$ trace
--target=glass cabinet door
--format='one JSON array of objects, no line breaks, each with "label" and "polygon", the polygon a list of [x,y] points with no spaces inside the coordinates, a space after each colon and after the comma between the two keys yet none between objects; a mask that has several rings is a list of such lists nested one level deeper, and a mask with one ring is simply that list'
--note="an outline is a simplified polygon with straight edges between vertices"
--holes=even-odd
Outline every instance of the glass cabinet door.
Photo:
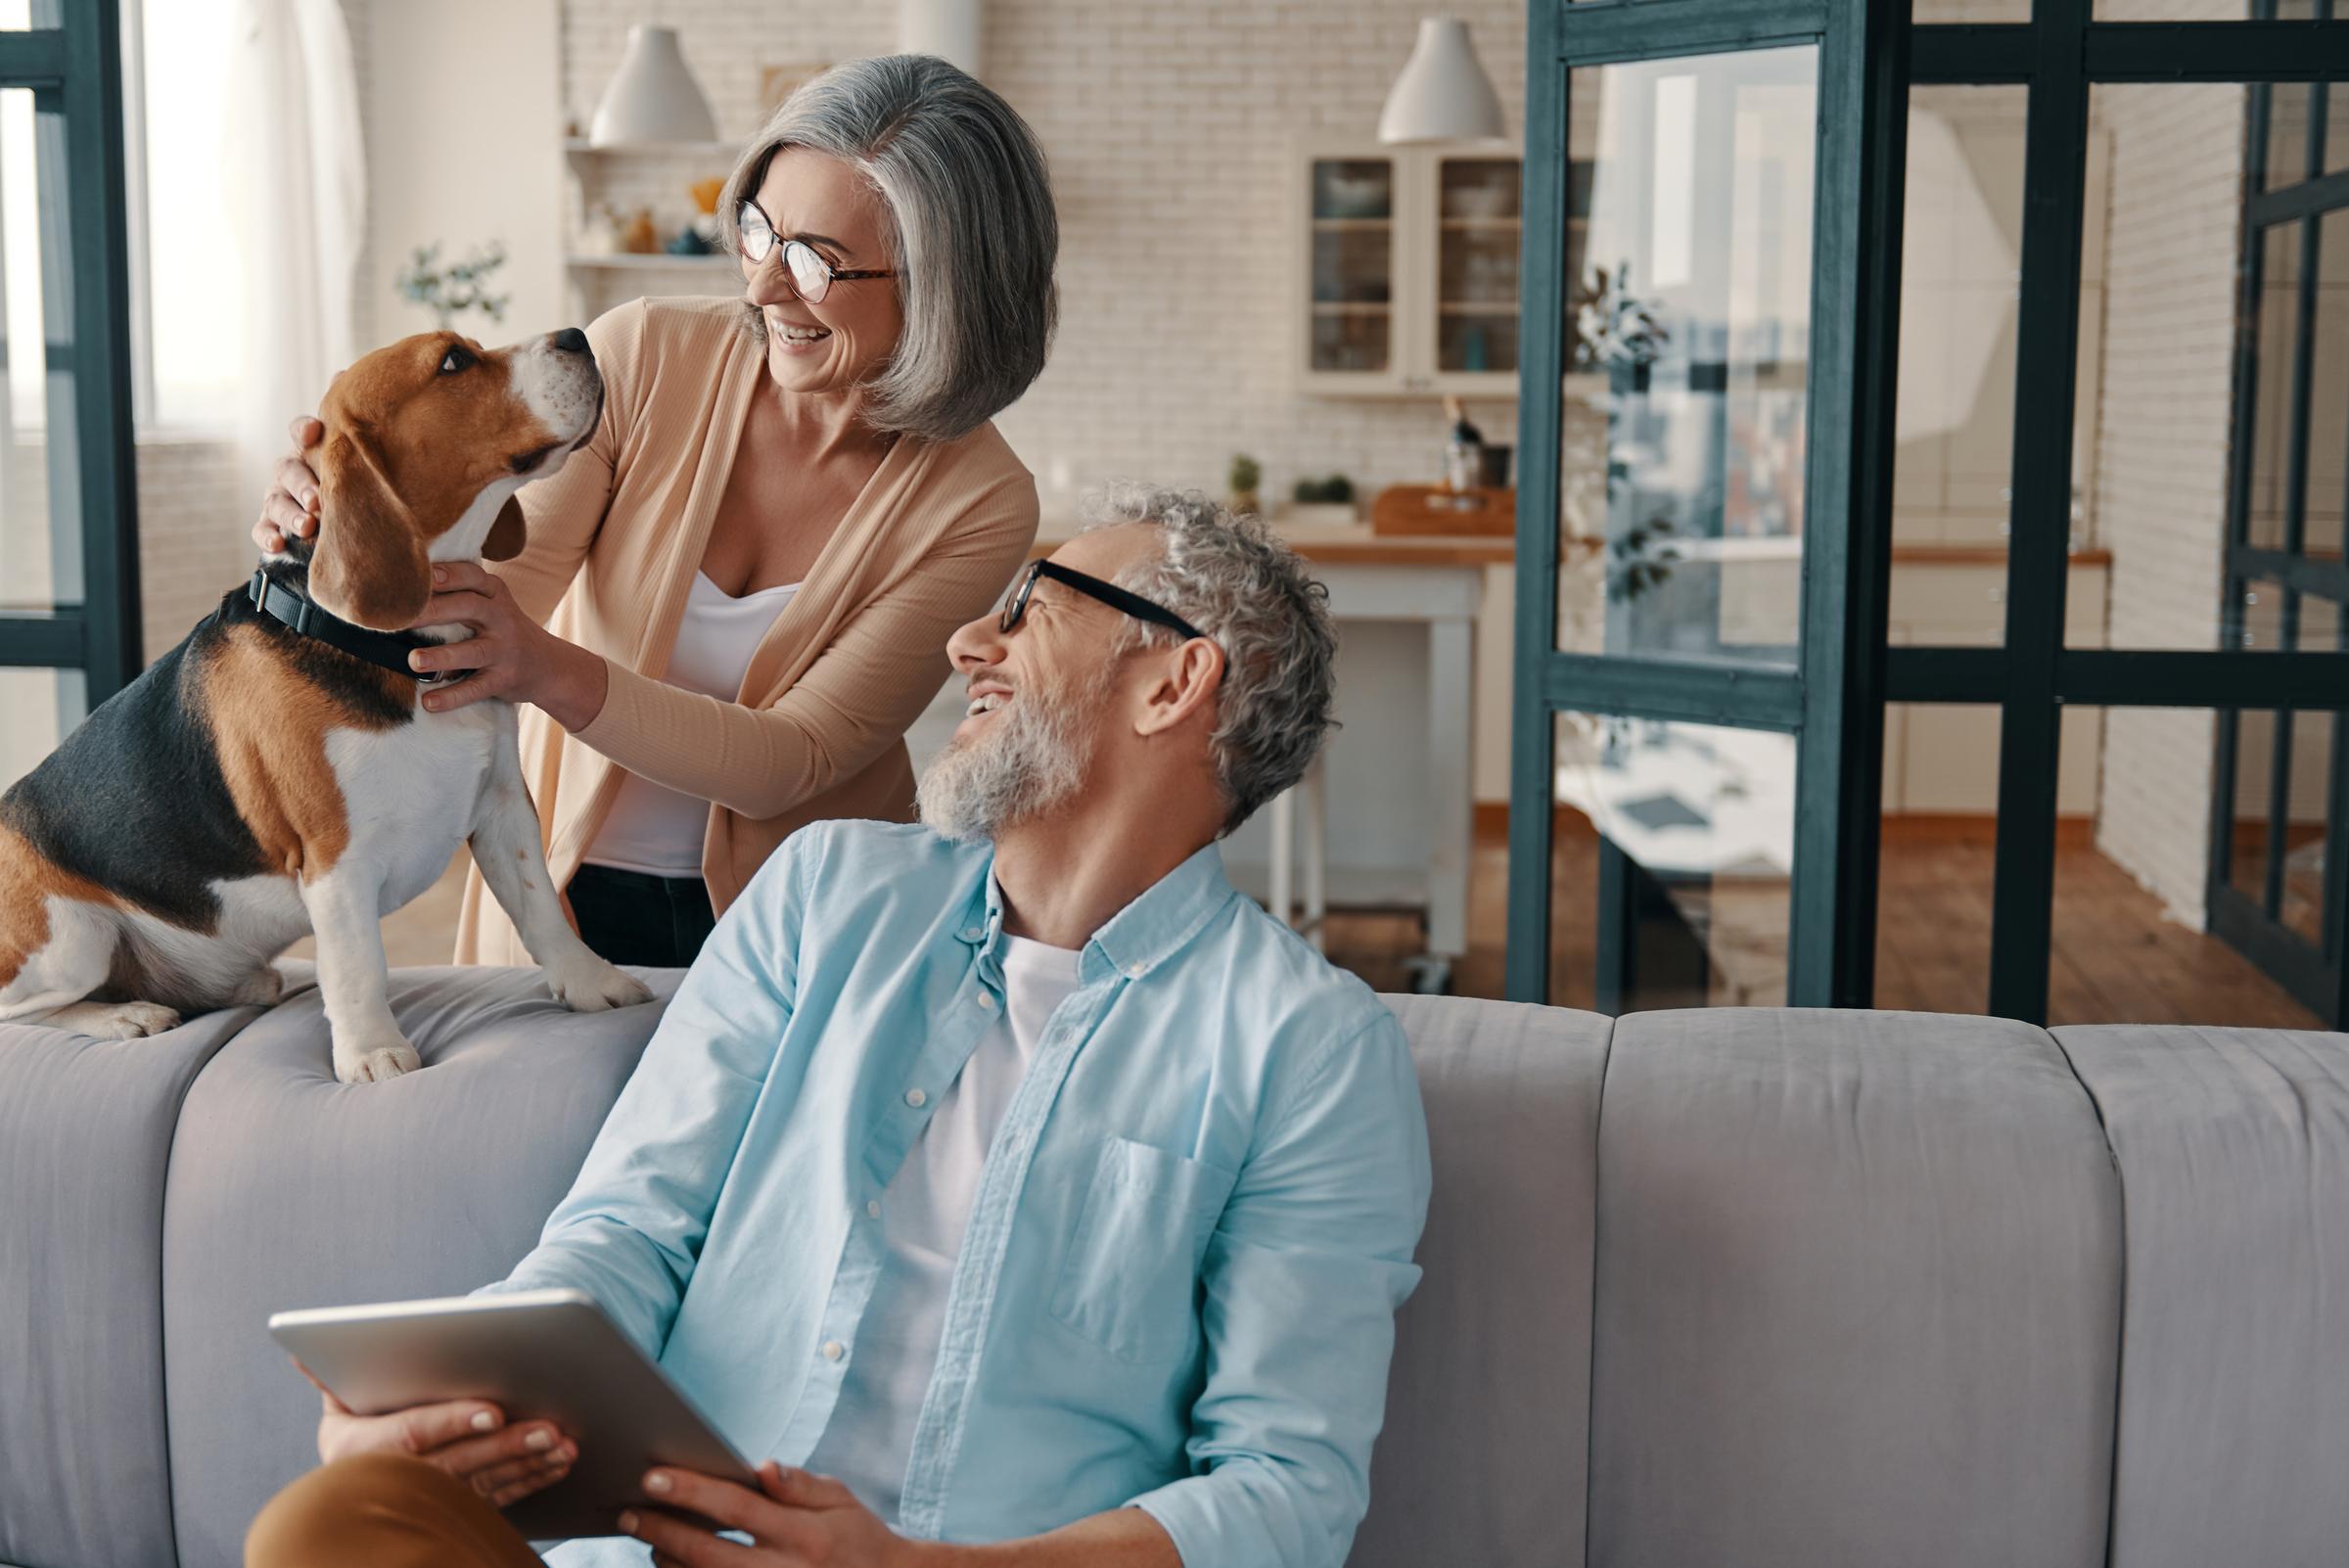
[{"label": "glass cabinet door", "polygon": [[1395,230],[1400,194],[1397,162],[1390,158],[1318,158],[1311,163],[1311,324],[1307,369],[1317,375],[1384,376],[1393,369],[1395,346],[1394,314],[1396,302]]},{"label": "glass cabinet door", "polygon": [[1434,366],[1440,376],[1497,374],[1513,377],[1517,368],[1520,247],[1521,161],[1513,157],[1442,157],[1437,161],[1436,328]]}]

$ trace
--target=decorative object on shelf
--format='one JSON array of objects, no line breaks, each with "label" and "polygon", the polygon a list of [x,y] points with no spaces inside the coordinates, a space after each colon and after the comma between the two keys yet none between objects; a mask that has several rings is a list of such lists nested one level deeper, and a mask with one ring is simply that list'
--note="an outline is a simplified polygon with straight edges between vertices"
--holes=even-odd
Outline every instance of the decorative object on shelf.
[{"label": "decorative object on shelf", "polygon": [[1386,144],[1496,138],[1503,133],[1501,108],[1495,87],[1477,58],[1466,23],[1454,17],[1422,19],[1415,45],[1390,91],[1379,122],[1378,139]]},{"label": "decorative object on shelf", "polygon": [[1385,165],[1366,163],[1357,166],[1335,161],[1321,169],[1321,191],[1316,206],[1315,216],[1335,220],[1383,220],[1391,215],[1391,173]]},{"label": "decorative object on shelf", "polygon": [[718,249],[721,231],[715,208],[725,183],[722,177],[710,177],[695,182],[687,189],[697,208],[697,215],[693,221],[693,231],[705,242],[704,253],[714,253]]},{"label": "decorative object on shelf", "polygon": [[479,309],[491,323],[501,323],[511,295],[491,295],[483,284],[508,258],[502,244],[491,242],[465,258],[443,265],[439,261],[439,244],[417,248],[409,263],[393,279],[395,289],[402,298],[433,311],[439,329],[448,330],[460,315]]},{"label": "decorative object on shelf", "polygon": [[974,77],[979,76],[983,54],[983,0],[898,0],[898,47],[900,53],[930,55],[942,58]]},{"label": "decorative object on shelf", "polygon": [[708,100],[685,64],[675,28],[639,24],[631,26],[622,62],[593,114],[588,140],[596,148],[636,144],[709,142],[716,140],[715,119]]},{"label": "decorative object on shelf", "polygon": [[1258,490],[1262,478],[1261,465],[1251,455],[1235,454],[1231,461],[1228,477],[1231,509],[1238,513],[1261,514],[1262,505]]},{"label": "decorative object on shelf", "polygon": [[683,256],[705,256],[714,254],[714,249],[710,241],[704,238],[693,225],[689,224],[680,229],[664,243],[665,254]]},{"label": "decorative object on shelf", "polygon": [[592,256],[610,255],[621,253],[625,220],[610,202],[596,202],[582,228],[577,247],[577,254]]},{"label": "decorative object on shelf", "polygon": [[659,254],[662,249],[662,242],[649,208],[640,208],[622,231],[618,251],[627,254]]},{"label": "decorative object on shelf", "polygon": [[1517,193],[1505,185],[1486,183],[1451,185],[1446,190],[1444,200],[1444,217],[1463,220],[1486,221],[1504,219],[1513,216]]},{"label": "decorative object on shelf", "polygon": [[829,63],[788,63],[761,67],[760,72],[760,100],[762,115],[771,115],[804,83],[830,69]]}]

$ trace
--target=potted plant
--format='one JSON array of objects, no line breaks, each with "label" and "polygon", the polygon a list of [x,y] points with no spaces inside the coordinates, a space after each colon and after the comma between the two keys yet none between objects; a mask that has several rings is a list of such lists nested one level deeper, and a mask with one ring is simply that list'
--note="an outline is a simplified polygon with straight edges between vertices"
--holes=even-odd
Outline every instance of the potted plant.
[{"label": "potted plant", "polygon": [[438,244],[418,248],[406,267],[393,279],[395,289],[403,298],[434,312],[438,329],[448,330],[460,316],[478,308],[491,323],[501,323],[511,296],[490,294],[484,284],[507,259],[503,245],[493,242],[461,260],[440,264]]},{"label": "potted plant", "polygon": [[1355,489],[1349,478],[1342,474],[1334,474],[1322,479],[1308,478],[1297,481],[1293,487],[1291,503],[1283,509],[1282,522],[1318,527],[1341,527],[1354,525],[1359,521]]},{"label": "potted plant", "polygon": [[1236,513],[1261,514],[1262,506],[1259,491],[1262,476],[1261,465],[1252,456],[1237,453],[1231,461],[1228,477],[1231,509]]}]

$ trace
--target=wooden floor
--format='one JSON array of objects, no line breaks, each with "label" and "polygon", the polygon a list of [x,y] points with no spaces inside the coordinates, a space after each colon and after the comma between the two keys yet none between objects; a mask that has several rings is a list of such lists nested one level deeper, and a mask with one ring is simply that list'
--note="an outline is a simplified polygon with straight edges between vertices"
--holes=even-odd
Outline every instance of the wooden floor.
[{"label": "wooden floor", "polygon": [[[2193,1022],[2301,1028],[2321,1028],[2317,1019],[2232,948],[2165,918],[2157,900],[2079,834],[2058,843],[2050,984],[2050,1022]],[[1987,995],[1993,845],[1989,828],[1939,823],[1920,831],[1903,831],[1892,818],[1884,842],[1878,948],[1878,1007],[1982,1013]],[[1688,914],[1710,924],[1716,952],[1710,1003],[1769,1005],[1783,1001],[1784,883],[1751,882],[1721,887]],[[1590,1007],[1595,955],[1590,933],[1597,841],[1561,835],[1557,858],[1552,1000],[1561,1005]],[[1468,953],[1453,972],[1456,994],[1500,996],[1505,934],[1506,844],[1490,837],[1476,847],[1471,885]],[[1421,921],[1416,913],[1337,912],[1329,920],[1330,956],[1383,991],[1408,991],[1406,960],[1422,950]],[[465,861],[462,852],[436,888],[384,922],[388,955],[394,966],[448,962]]]},{"label": "wooden floor", "polygon": [[[2159,901],[2081,835],[2066,835],[2057,852],[2050,1004],[2050,1022],[2195,1022],[2300,1028],[2321,1028],[2317,1018],[2228,945],[2165,918]],[[1990,829],[1937,824],[1930,832],[1905,832],[1888,824],[1881,876],[1876,1006],[1974,1014],[1987,1010],[1993,848]],[[1785,886],[1781,883],[1743,883],[1716,890],[1708,904],[1688,912],[1709,923],[1717,954],[1709,1002],[1768,1005],[1782,1002]],[[1556,860],[1551,1000],[1564,1006],[1592,1006],[1595,838],[1560,836]],[[1500,995],[1505,933],[1506,845],[1480,838],[1472,871],[1468,955],[1453,970],[1455,994]],[[1419,951],[1423,934],[1415,913],[1342,912],[1329,920],[1329,955],[1381,990],[1408,990],[1407,959]]]}]

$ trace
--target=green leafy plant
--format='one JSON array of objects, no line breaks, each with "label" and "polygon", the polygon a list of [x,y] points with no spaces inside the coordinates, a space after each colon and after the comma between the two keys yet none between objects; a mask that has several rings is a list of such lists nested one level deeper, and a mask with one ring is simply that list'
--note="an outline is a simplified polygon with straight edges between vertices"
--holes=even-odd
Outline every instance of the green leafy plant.
[{"label": "green leafy plant", "polygon": [[1261,465],[1252,456],[1237,453],[1231,460],[1228,477],[1229,491],[1236,496],[1248,496],[1256,493],[1262,478]]},{"label": "green leafy plant", "polygon": [[1355,490],[1350,480],[1344,474],[1334,474],[1325,479],[1300,479],[1293,487],[1293,500],[1301,504],[1351,504],[1355,497]]},{"label": "green leafy plant", "polygon": [[445,330],[468,311],[479,310],[492,323],[502,323],[511,295],[492,295],[485,286],[485,280],[508,259],[503,245],[493,242],[459,261],[439,263],[440,245],[417,248],[408,265],[394,278],[394,287],[401,297],[434,312],[438,328]]}]

